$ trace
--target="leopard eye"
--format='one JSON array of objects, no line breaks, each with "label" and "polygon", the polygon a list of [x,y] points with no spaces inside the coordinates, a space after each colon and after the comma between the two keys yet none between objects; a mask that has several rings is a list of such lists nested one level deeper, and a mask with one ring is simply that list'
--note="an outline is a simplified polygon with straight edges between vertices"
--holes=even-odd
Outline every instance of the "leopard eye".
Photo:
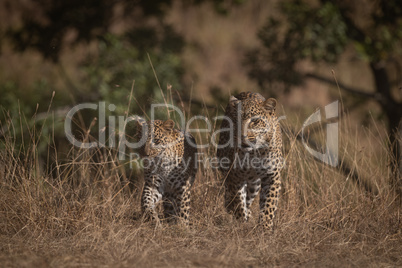
[{"label": "leopard eye", "polygon": [[261,120],[258,118],[254,118],[250,120],[252,121],[251,122],[250,125],[254,125],[260,123]]},{"label": "leopard eye", "polygon": [[154,139],[153,142],[155,145],[159,145],[160,143],[160,139]]}]

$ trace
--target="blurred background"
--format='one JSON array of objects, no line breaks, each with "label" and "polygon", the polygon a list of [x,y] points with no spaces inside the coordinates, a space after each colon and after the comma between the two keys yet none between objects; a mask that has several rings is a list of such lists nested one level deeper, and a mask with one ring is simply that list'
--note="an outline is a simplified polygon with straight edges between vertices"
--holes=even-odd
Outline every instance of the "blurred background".
[{"label": "blurred background", "polygon": [[[356,137],[362,151],[369,147],[373,154],[385,144],[393,155],[392,161],[400,161],[401,150],[400,137],[397,132],[402,116],[402,6],[398,0],[359,0],[353,1],[301,0],[272,1],[254,0],[208,0],[178,1],[80,0],[61,1],[51,0],[29,0],[21,1],[1,0],[0,5],[0,53],[1,139],[11,130],[17,134],[22,134],[35,124],[41,125],[41,132],[15,136],[30,140],[36,135],[46,142],[38,143],[39,153],[46,153],[50,144],[58,148],[59,153],[67,152],[71,147],[64,134],[64,121],[66,113],[75,105],[86,102],[96,103],[103,101],[117,105],[115,111],[108,111],[112,115],[143,114],[148,112],[150,104],[166,101],[166,96],[192,114],[216,115],[222,113],[230,95],[243,91],[260,92],[264,97],[277,97],[279,105],[278,114],[287,116],[287,123],[297,130],[313,111],[339,99],[343,107],[339,126],[348,128],[348,135]],[[76,119],[76,136],[84,135],[97,113],[88,110]]]}]

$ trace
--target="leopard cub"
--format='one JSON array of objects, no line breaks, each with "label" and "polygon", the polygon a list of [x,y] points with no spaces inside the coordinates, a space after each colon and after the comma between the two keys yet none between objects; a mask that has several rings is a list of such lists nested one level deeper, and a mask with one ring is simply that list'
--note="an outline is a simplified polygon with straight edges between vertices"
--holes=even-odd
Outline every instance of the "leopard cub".
[{"label": "leopard cub", "polygon": [[141,207],[145,216],[159,222],[156,206],[159,201],[163,201],[164,217],[169,220],[176,218],[181,219],[187,226],[189,222],[190,200],[190,189],[196,177],[197,167],[196,155],[197,153],[196,142],[193,136],[189,134],[174,128],[174,121],[170,120],[165,121],[157,120],[146,122],[144,119],[137,121],[137,137],[141,137],[139,152],[143,162],[145,184],[142,194]]}]

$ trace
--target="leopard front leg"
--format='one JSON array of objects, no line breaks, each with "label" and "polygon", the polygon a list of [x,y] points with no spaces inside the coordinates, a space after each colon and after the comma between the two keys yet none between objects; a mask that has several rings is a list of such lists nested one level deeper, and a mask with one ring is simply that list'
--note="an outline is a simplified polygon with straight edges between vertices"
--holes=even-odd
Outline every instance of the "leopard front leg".
[{"label": "leopard front leg", "polygon": [[278,170],[277,172],[269,173],[263,178],[261,180],[260,205],[260,215],[259,220],[263,225],[266,229],[271,230],[273,229],[273,222],[278,205],[279,195],[281,187],[280,174]]},{"label": "leopard front leg", "polygon": [[251,206],[255,198],[258,194],[260,190],[261,186],[261,181],[258,177],[258,179],[248,181],[247,184],[247,192],[246,203],[248,215],[248,218],[252,217],[251,216]]},{"label": "leopard front leg", "polygon": [[170,220],[174,217],[180,219],[185,225],[189,225],[190,205],[190,199],[191,193],[190,189],[191,187],[191,183],[189,179],[186,182],[180,183],[170,192],[166,194],[166,199],[164,196],[164,214],[166,219]]},{"label": "leopard front leg", "polygon": [[162,180],[159,176],[155,175],[145,177],[145,183],[142,195],[141,206],[143,214],[146,219],[151,219],[159,223],[159,218],[157,213],[156,208],[157,203],[161,200],[162,196],[161,190],[162,186]]},{"label": "leopard front leg", "polygon": [[174,195],[170,191],[166,191],[162,199],[163,199],[163,205],[164,215],[164,219],[168,221],[169,222],[173,220],[176,214],[176,207]]},{"label": "leopard front leg", "polygon": [[225,206],[227,210],[229,213],[233,213],[236,219],[242,219],[247,222],[249,215],[246,202],[246,198],[247,194],[246,191],[246,186],[248,186],[244,183],[235,184],[228,182],[227,182],[225,186]]},{"label": "leopard front leg", "polygon": [[191,190],[190,191],[191,185],[191,183],[188,179],[183,187],[183,191],[180,197],[180,213],[179,215],[185,225],[189,225],[190,210],[190,206]]}]

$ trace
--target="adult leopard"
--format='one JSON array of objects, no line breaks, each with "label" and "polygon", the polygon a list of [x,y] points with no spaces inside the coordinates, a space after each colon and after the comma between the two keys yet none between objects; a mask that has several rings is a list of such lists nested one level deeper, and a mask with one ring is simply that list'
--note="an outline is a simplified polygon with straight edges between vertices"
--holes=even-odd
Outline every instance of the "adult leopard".
[{"label": "adult leopard", "polygon": [[244,92],[231,97],[225,111],[225,118],[221,124],[220,135],[218,144],[217,155],[220,161],[220,169],[223,175],[225,190],[225,206],[228,211],[234,214],[236,218],[247,221],[251,215],[250,207],[256,196],[260,193],[260,210],[259,221],[268,229],[272,229],[276,209],[277,210],[279,195],[281,188],[281,179],[280,174],[285,162],[282,155],[282,137],[280,125],[276,113],[277,101],[272,98],[266,99],[258,93]]}]

